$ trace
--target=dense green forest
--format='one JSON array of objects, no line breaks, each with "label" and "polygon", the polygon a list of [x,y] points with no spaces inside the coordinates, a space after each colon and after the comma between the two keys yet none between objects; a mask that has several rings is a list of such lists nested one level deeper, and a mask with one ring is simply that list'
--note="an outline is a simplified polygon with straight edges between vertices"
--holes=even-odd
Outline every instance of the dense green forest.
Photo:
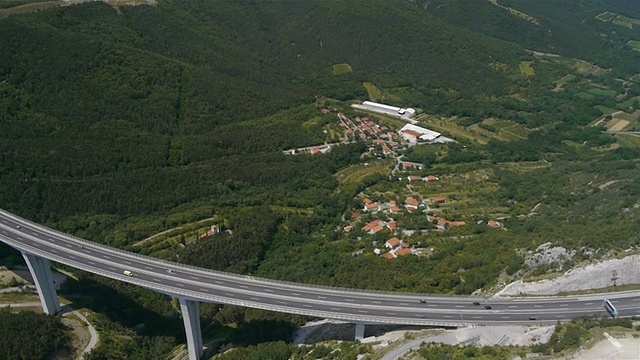
[{"label": "dense green forest", "polygon": [[11,313],[8,309],[0,309],[0,352],[0,356],[4,359],[11,360],[44,359],[51,358],[66,347],[70,345],[70,337],[60,319],[42,314],[38,314],[30,312]]},{"label": "dense green forest", "polygon": [[[628,249],[640,245],[636,228],[640,142],[608,133],[593,121],[620,111],[631,114],[640,108],[639,52],[628,46],[630,40],[640,41],[640,30],[597,19],[605,11],[640,19],[639,2],[575,1],[553,2],[499,0],[497,5],[487,1],[270,1],[165,1],[154,6],[114,7],[98,1],[0,18],[0,207],[40,223],[94,241],[202,267],[298,282],[394,291],[466,294],[495,285],[497,277],[513,276],[523,269],[524,253],[547,241],[573,249]],[[358,227],[350,234],[341,231],[350,215],[361,210],[361,193],[382,193],[405,186],[388,175],[373,174],[352,182],[340,181],[339,172],[368,164],[386,164],[367,153],[369,143],[348,142],[323,155],[283,155],[283,150],[323,144],[339,110],[351,118],[367,115],[348,108],[351,103],[370,99],[365,81],[380,89],[383,102],[420,109],[424,122],[458,141],[454,145],[401,149],[398,154],[427,166],[417,175],[446,177],[486,175],[484,182],[440,189],[462,205],[441,208],[442,215],[467,221],[470,227],[418,233],[403,238],[411,246],[436,249],[430,256],[388,260],[372,255],[373,243],[384,243],[390,233],[368,236]],[[91,359],[158,359],[184,340],[177,308],[168,297],[83,273],[63,290],[76,304],[99,312],[98,327],[104,337]],[[300,352],[284,342],[305,318],[206,304],[201,313],[207,336],[224,339],[222,351],[234,344],[252,347],[225,356],[231,359],[262,353],[284,358]],[[227,232],[201,240],[191,234],[158,249],[134,246],[150,235],[213,216]],[[402,227],[435,228],[420,213],[398,220]],[[499,217],[508,231],[490,231],[479,223]],[[21,259],[5,248],[0,248],[5,265],[14,266]],[[350,73],[332,73],[334,64],[349,64]],[[589,260],[591,252],[581,250],[573,261]],[[344,348],[351,358],[361,351],[357,348]],[[516,16],[505,8],[514,8],[530,17]],[[501,121],[513,131],[505,139]],[[464,205],[474,195],[480,206]],[[435,190],[425,189],[425,197],[436,195]],[[476,134],[489,136],[489,141],[479,141]],[[640,129],[637,118],[628,127]]]}]

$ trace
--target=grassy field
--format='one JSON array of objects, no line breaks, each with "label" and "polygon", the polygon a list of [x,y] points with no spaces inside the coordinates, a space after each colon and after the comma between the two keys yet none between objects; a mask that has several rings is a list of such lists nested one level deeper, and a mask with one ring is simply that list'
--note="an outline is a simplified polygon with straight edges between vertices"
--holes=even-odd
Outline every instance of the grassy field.
[{"label": "grassy field", "polygon": [[494,5],[507,10],[513,15],[523,19],[536,25],[539,25],[538,21],[533,17],[529,15],[510,7],[500,5],[497,0],[490,0],[490,2]]},{"label": "grassy field", "polygon": [[375,102],[379,102],[382,101],[383,97],[382,92],[373,84],[368,82],[364,82],[363,85],[367,91],[370,100]]},{"label": "grassy field", "polygon": [[619,144],[623,146],[635,148],[639,148],[640,146],[640,136],[631,134],[617,134],[615,136]]},{"label": "grassy field", "polygon": [[393,160],[384,160],[364,165],[358,165],[352,166],[341,171],[336,174],[336,177],[339,183],[339,189],[351,185],[362,183],[364,179],[372,175],[380,174],[386,176],[390,175],[394,162]]},{"label": "grassy field", "polygon": [[609,115],[619,110],[614,109],[601,105],[594,106],[604,114],[602,115]]},{"label": "grassy field", "polygon": [[615,97],[616,93],[614,90],[608,89],[596,88],[592,88],[587,90],[588,93],[598,96],[611,97],[609,98]]},{"label": "grassy field", "polygon": [[631,40],[626,44],[634,50],[639,51],[640,51],[640,41],[635,40]]},{"label": "grassy field", "polygon": [[521,73],[522,74],[526,76],[535,76],[535,72],[532,66],[533,61],[522,61],[521,63],[520,61],[519,69]]},{"label": "grassy field", "polygon": [[616,17],[616,14],[608,11],[606,11],[596,16],[596,20],[597,19],[601,21],[606,22],[610,21]]},{"label": "grassy field", "polygon": [[333,75],[337,76],[353,72],[352,68],[349,64],[345,63],[340,63],[342,64],[334,64],[333,67]]}]

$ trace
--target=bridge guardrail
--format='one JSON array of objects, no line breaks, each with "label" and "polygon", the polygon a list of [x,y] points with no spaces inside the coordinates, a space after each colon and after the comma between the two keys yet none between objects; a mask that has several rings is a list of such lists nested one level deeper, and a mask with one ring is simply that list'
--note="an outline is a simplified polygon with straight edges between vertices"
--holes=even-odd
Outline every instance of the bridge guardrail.
[{"label": "bridge guardrail", "polygon": [[364,294],[372,294],[398,296],[401,295],[412,296],[431,297],[466,298],[480,298],[475,296],[465,295],[438,294],[410,293],[361,289],[337,287],[317,284],[299,283],[289,281],[237,274],[199,267],[187,264],[173,262],[144,255],[120,249],[103,244],[90,241],[34,222],[0,208],[0,211],[7,213],[25,222],[45,229],[89,246],[96,246],[114,252],[161,264],[187,268],[198,271],[211,273],[221,276],[226,276],[251,281],[286,285],[291,287],[302,288],[312,288],[333,291],[348,292]]}]

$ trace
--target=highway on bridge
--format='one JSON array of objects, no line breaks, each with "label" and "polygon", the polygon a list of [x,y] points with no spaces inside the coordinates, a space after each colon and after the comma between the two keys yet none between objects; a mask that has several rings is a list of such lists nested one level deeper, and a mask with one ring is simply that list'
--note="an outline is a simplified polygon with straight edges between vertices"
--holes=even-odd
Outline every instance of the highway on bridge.
[{"label": "highway on bridge", "polygon": [[[609,316],[602,306],[603,298],[607,297],[619,311],[621,317],[640,316],[640,291],[582,296],[493,299],[464,296],[440,296],[400,293],[375,292],[289,283],[213,271],[150,258],[94,243],[59,232],[21,218],[4,210],[0,210],[0,240],[19,250],[86,271],[134,284],[166,294],[206,302],[235,305],[361,323],[458,326],[468,324],[530,324],[563,322],[579,316]],[[131,271],[133,276],[125,276],[125,270]]]}]

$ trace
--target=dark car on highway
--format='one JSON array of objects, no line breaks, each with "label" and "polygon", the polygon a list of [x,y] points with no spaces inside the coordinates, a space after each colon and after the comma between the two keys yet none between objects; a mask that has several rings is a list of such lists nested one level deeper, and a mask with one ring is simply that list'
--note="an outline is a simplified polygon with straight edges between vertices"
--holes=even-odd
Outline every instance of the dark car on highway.
[{"label": "dark car on highway", "polygon": [[492,307],[491,305],[490,305],[485,305],[484,308],[488,310],[493,308]]}]

